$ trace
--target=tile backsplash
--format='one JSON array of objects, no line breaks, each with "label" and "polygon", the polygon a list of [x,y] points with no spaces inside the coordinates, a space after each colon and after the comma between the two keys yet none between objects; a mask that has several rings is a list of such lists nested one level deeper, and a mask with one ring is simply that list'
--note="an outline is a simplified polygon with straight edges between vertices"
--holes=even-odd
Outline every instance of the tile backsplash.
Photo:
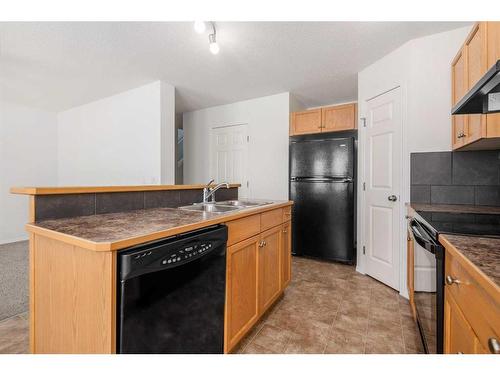
[{"label": "tile backsplash", "polygon": [[[36,221],[83,216],[129,211],[132,210],[165,207],[175,208],[184,205],[188,205],[202,200],[202,189],[181,189],[179,190],[170,190],[127,192],[93,193],[66,194],[50,195],[39,195],[35,196],[35,213]],[[220,201],[234,199],[238,199],[238,188],[220,189],[215,194],[216,200]]]},{"label": "tile backsplash", "polygon": [[411,153],[411,203],[450,204],[458,204],[500,206],[500,150],[486,151],[448,152]]}]

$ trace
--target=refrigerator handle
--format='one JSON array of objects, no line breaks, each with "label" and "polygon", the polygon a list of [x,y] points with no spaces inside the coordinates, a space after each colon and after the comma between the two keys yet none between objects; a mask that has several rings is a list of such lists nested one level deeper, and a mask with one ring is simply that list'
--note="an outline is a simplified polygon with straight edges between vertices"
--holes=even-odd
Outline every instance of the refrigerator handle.
[{"label": "refrigerator handle", "polygon": [[331,178],[311,177],[291,177],[290,180],[292,182],[326,182],[347,183],[352,183],[353,179],[349,177],[341,178]]}]

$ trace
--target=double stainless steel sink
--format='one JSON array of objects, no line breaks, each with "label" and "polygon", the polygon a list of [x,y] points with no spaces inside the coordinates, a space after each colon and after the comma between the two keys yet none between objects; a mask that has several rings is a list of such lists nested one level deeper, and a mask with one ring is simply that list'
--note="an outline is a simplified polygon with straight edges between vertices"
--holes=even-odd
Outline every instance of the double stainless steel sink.
[{"label": "double stainless steel sink", "polygon": [[201,203],[196,203],[191,205],[178,207],[179,209],[191,211],[196,211],[216,213],[221,213],[243,209],[271,204],[272,202],[257,201],[247,200],[230,200],[226,201],[217,202]]}]

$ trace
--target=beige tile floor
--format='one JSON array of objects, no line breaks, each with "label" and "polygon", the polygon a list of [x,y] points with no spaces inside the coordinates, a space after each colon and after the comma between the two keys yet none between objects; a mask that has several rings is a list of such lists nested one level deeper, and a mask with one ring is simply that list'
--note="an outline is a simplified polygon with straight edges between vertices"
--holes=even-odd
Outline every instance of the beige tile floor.
[{"label": "beige tile floor", "polygon": [[400,297],[396,291],[369,277],[360,274],[351,266],[293,257],[293,278],[283,297],[241,343],[235,353],[401,353],[415,354],[423,352],[421,340],[407,300]]},{"label": "beige tile floor", "polygon": [[23,313],[0,321],[0,354],[17,354],[28,353],[29,344],[28,327],[28,313]]},{"label": "beige tile floor", "polygon": [[[412,318],[408,301],[398,296],[397,292],[367,276],[355,272],[354,267],[338,264],[293,257],[293,278],[284,295],[248,335],[237,348],[236,353],[419,353],[423,351],[417,328]],[[4,320],[0,321],[0,353],[26,353],[28,349],[28,325],[27,312]]]}]

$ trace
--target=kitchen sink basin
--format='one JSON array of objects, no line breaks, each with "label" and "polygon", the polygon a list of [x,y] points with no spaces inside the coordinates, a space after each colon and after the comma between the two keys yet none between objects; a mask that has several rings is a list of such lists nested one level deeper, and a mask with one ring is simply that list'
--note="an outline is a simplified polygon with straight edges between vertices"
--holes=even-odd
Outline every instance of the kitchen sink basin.
[{"label": "kitchen sink basin", "polygon": [[244,207],[236,206],[225,205],[215,204],[195,204],[191,205],[179,207],[179,209],[191,211],[196,211],[216,213],[220,213],[237,210],[242,208]]},{"label": "kitchen sink basin", "polygon": [[179,207],[179,209],[191,211],[196,211],[216,213],[221,213],[252,207],[260,206],[272,203],[272,202],[257,201],[245,200],[227,200],[229,201],[224,201],[212,203],[196,203],[191,205]]},{"label": "kitchen sink basin", "polygon": [[269,204],[273,202],[252,201],[248,200],[229,200],[227,201],[223,201],[215,203],[219,205],[230,206],[235,206],[244,208],[247,207],[259,206]]}]

